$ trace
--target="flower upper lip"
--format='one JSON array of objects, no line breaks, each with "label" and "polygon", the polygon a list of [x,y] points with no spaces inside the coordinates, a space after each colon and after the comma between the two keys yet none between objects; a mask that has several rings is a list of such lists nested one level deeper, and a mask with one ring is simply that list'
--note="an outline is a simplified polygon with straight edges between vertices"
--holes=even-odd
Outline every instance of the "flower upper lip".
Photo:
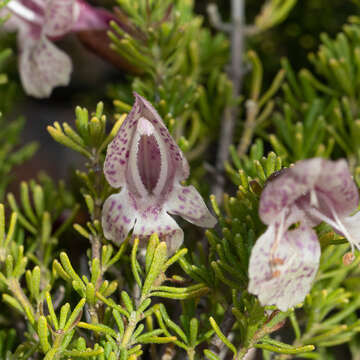
[{"label": "flower upper lip", "polygon": [[294,167],[288,169],[266,185],[262,193],[259,208],[259,214],[263,222],[270,225],[285,206],[290,206],[305,195],[309,194],[313,191],[322,194],[328,198],[340,216],[347,215],[356,210],[359,200],[358,190],[354,182],[351,177],[346,161],[342,160],[332,161],[320,158],[316,158],[298,162]]}]

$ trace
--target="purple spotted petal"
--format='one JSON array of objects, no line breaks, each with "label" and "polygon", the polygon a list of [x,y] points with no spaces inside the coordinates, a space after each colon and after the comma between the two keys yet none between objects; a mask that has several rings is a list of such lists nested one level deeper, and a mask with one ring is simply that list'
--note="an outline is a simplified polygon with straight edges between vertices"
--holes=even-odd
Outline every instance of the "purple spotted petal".
[{"label": "purple spotted petal", "polygon": [[[150,122],[152,128],[149,130],[152,135],[156,135],[156,146],[162,149],[161,154],[161,166],[163,170],[161,181],[163,191],[170,191],[171,186],[166,180],[172,182],[174,177],[178,182],[188,177],[189,171],[188,163],[178,146],[172,138],[156,111],[149,102],[139,95],[135,94],[136,99],[134,106],[122,125],[117,135],[108,147],[107,154],[104,166],[104,171],[106,178],[110,185],[116,188],[124,185],[126,181],[126,175],[129,164],[130,154],[138,151],[138,142],[141,139],[134,136],[138,129],[138,123],[139,119],[144,119]],[[136,178],[131,181],[129,182],[136,182]]]},{"label": "purple spotted petal", "polygon": [[[303,301],[310,289],[318,268],[320,256],[320,246],[317,239],[316,233],[304,223],[294,230],[290,230],[283,232],[276,240],[280,225],[277,221],[276,223],[268,227],[267,231],[258,239],[251,253],[249,268],[249,292],[258,296],[262,305],[276,305],[281,311],[285,311]],[[274,245],[277,240],[277,245]]]},{"label": "purple spotted petal", "polygon": [[359,202],[359,196],[357,187],[351,175],[347,162],[343,159],[336,161],[323,160],[322,170],[316,183],[316,191],[321,193],[329,199],[336,212],[339,217],[347,216],[356,210]]},{"label": "purple spotted petal", "polygon": [[344,216],[348,215],[356,209],[359,199],[357,187],[352,179],[348,166],[345,160],[332,161],[319,158],[315,158],[297,162],[292,168],[288,169],[272,181],[267,184],[261,196],[259,212],[261,219],[267,224],[271,224],[284,207],[292,206],[295,202],[304,209],[315,206],[321,212],[327,216],[332,217],[331,206],[339,216]]},{"label": "purple spotted petal", "polygon": [[291,169],[286,169],[284,172],[273,180],[268,182],[261,194],[259,209],[259,214],[262,221],[266,224],[272,224],[284,209],[294,204],[296,200],[308,191],[309,187],[306,185],[298,183],[291,174]]},{"label": "purple spotted petal", "polygon": [[150,120],[153,125],[162,138],[165,145],[170,156],[171,161],[174,165],[176,172],[175,176],[177,181],[181,181],[189,177],[189,166],[187,161],[182,152],[175,141],[171,136],[158,113],[150,103],[145,99],[139,95],[135,93],[136,101],[141,102],[143,107],[142,112],[142,116]]},{"label": "purple spotted petal", "polygon": [[130,194],[126,190],[122,190],[119,194],[114,194],[107,199],[103,207],[102,216],[102,224],[105,237],[119,244],[124,240],[131,229],[133,229],[133,238],[137,237],[141,239],[148,237],[153,233],[157,233],[160,239],[167,242],[169,255],[180,247],[183,241],[183,232],[172,218],[162,209],[155,206],[144,206],[144,204],[138,201]]},{"label": "purple spotted petal", "polygon": [[51,37],[58,37],[63,35],[70,31],[76,21],[79,14],[79,10],[75,0],[48,0],[46,7],[45,14],[43,33]]},{"label": "purple spotted petal", "polygon": [[67,85],[70,80],[70,76],[72,69],[72,64],[70,59],[64,52],[60,50],[48,40],[44,36],[40,41],[32,41],[28,38],[28,43],[26,47],[20,55],[19,61],[21,81],[26,92],[31,95],[38,98],[47,97],[50,95],[54,87]]},{"label": "purple spotted petal", "polygon": [[134,132],[135,132],[138,119],[141,117],[142,105],[140,102],[136,101],[132,109],[122,124],[117,134],[110,144],[108,145],[106,157],[104,165],[104,173],[107,180],[112,187],[117,188],[125,185],[126,181],[126,173],[130,154],[130,150]]},{"label": "purple spotted petal", "polygon": [[173,190],[170,198],[166,205],[166,210],[172,214],[179,215],[188,221],[196,225],[210,228],[214,227],[217,221],[211,214],[198,191],[192,186],[182,187],[184,186],[176,185]]}]

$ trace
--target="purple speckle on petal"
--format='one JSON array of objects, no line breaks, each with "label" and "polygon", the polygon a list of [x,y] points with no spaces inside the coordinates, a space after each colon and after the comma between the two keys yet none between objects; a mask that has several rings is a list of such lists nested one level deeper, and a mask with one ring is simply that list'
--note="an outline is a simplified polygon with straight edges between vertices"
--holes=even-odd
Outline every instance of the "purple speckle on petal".
[{"label": "purple speckle on petal", "polygon": [[126,224],[130,224],[131,220],[132,219],[130,219],[125,216],[123,216],[123,220]]}]

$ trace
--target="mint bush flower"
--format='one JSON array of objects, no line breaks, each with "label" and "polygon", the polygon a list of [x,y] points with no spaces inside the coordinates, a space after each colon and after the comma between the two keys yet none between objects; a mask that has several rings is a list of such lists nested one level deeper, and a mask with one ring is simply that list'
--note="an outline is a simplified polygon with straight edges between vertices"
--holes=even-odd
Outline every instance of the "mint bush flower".
[{"label": "mint bush flower", "polygon": [[183,186],[179,184],[189,176],[189,165],[183,154],[169,133],[161,118],[149,102],[139,95],[135,94],[136,101],[132,109],[119,130],[117,135],[108,147],[104,167],[105,176],[110,185],[115,188],[121,187],[121,192],[111,195],[106,201],[103,207],[102,222],[105,237],[119,244],[124,240],[132,228],[134,237],[145,238],[155,232],[167,242],[169,254],[173,252],[183,243],[183,231],[169,214],[179,215],[193,224],[204,227],[213,227],[216,223],[216,219],[211,215],[198,191],[192,186]]},{"label": "mint bush flower", "polygon": [[103,9],[95,9],[82,0],[11,0],[0,12],[0,16],[11,14],[10,20],[6,21],[3,27],[6,31],[17,31],[17,39],[19,51],[19,70],[22,84],[26,93],[38,98],[49,97],[54,87],[68,85],[72,68],[72,63],[69,56],[52,43],[69,32],[91,29],[106,29],[108,22],[112,19],[112,15]]},{"label": "mint bush flower", "polygon": [[332,161],[319,158],[300,161],[291,168],[287,169],[266,185],[261,195],[259,210],[260,217],[265,224],[269,225],[268,229],[257,241],[252,251],[249,266],[249,292],[259,296],[260,302],[264,305],[276,305],[279,309],[284,311],[302,301],[310,290],[318,268],[320,257],[320,246],[315,233],[312,228],[323,221],[327,223],[337,232],[345,236],[350,243],[353,251],[355,246],[360,249],[360,213],[350,216],[357,209],[359,200],[358,190],[352,178],[347,164],[345,160]]}]

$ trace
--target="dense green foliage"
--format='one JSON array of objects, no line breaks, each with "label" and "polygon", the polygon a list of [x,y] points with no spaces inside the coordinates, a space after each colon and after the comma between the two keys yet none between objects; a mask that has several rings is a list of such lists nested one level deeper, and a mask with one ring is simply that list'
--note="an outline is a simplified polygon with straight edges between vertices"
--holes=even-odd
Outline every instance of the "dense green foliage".
[{"label": "dense green foliage", "polygon": [[[1,39],[0,68],[0,219],[0,360],[53,359],[129,360],[144,359],[227,359],[242,360],[255,348],[264,359],[335,359],[334,346],[341,345],[341,358],[359,358],[360,305],[359,284],[360,272],[358,251],[352,261],[348,261],[350,247],[345,239],[323,224],[316,228],[322,249],[320,268],[311,291],[304,302],[284,313],[273,306],[262,307],[257,298],[247,291],[249,259],[253,245],[266,228],[258,214],[260,196],[268,177],[298,160],[319,156],[332,159],[347,158],[356,183],[360,184],[360,19],[353,15],[343,27],[334,37],[326,34],[335,30],[324,27],[318,40],[313,33],[310,39],[320,43],[318,49],[308,55],[310,61],[293,64],[291,56],[274,65],[277,54],[268,53],[260,38],[271,38],[275,48],[280,45],[281,26],[288,25],[288,36],[300,5],[294,0],[274,0],[248,5],[249,14],[241,94],[234,94],[231,75],[227,68],[233,51],[229,32],[211,28],[205,14],[196,14],[192,0],[118,0],[102,2],[110,9],[115,5],[119,23],[111,22],[108,34],[112,50],[137,70],[120,81],[108,83],[108,95],[114,106],[106,108],[101,101],[90,110],[76,106],[74,120],[48,126],[48,133],[59,144],[82,156],[82,166],[74,170],[73,183],[40,175],[20,183],[17,195],[6,191],[7,186],[14,179],[13,168],[32,157],[36,149],[35,143],[19,146],[24,119],[11,120],[16,99],[17,80],[8,80],[6,64],[16,56],[7,48],[8,39]],[[166,243],[154,233],[147,242],[129,237],[119,246],[105,239],[101,225],[101,212],[104,201],[115,191],[107,182],[102,171],[107,147],[118,131],[133,103],[132,91],[138,92],[153,103],[190,163],[192,171],[189,182],[195,185],[209,201],[218,220],[217,228],[204,231],[182,223],[185,234],[184,246],[169,258]],[[209,195],[215,172],[215,159],[224,112],[235,107],[238,113],[229,159],[225,166],[227,182],[223,200]],[[219,3],[219,15],[226,18],[230,5]],[[197,2],[199,8],[206,2]]]}]

